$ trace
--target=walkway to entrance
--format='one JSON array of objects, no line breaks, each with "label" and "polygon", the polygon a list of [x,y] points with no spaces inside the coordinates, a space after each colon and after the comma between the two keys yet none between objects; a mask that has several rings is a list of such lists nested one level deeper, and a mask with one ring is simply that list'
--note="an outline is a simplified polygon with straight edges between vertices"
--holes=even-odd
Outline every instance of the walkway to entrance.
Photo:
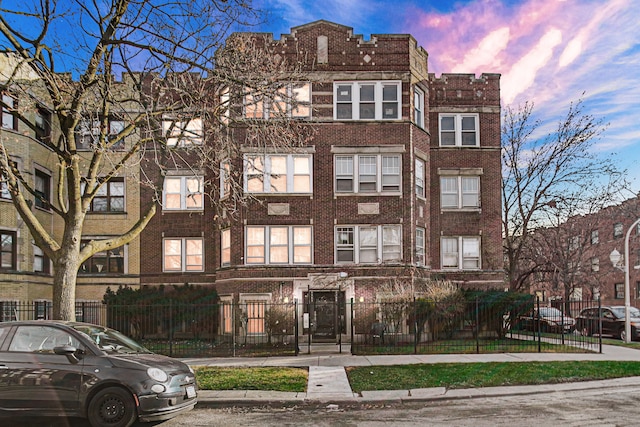
[{"label": "walkway to entrance", "polygon": [[312,343],[309,347],[309,343],[300,343],[299,348],[299,354],[302,355],[325,355],[342,354],[351,355],[351,348],[350,343],[344,343],[340,344],[332,343]]}]

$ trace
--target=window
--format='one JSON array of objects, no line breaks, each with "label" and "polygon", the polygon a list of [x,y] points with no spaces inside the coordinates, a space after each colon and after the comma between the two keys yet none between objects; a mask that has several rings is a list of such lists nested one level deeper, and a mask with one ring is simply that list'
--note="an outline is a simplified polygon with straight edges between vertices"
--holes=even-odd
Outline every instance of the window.
[{"label": "window", "polygon": [[[95,149],[99,146],[102,131],[101,128],[103,124],[100,119],[83,118],[80,122],[75,131],[75,140],[77,150],[90,150]],[[116,150],[124,150],[125,138],[120,134],[124,131],[125,125],[125,121],[115,118],[110,118],[105,125],[109,128],[105,143],[109,144],[110,142],[115,141],[111,149]]]},{"label": "window", "polygon": [[276,95],[271,97],[265,94],[260,94],[247,89],[244,98],[244,117],[252,119],[263,119],[284,118],[288,117],[297,118],[309,118],[311,114],[311,83],[294,83],[284,86],[276,91]]},{"label": "window", "polygon": [[616,223],[615,225],[614,223],[613,230],[614,238],[617,238],[622,237],[623,233],[623,224],[621,223]]},{"label": "window", "polygon": [[418,265],[425,265],[425,229],[418,227],[416,230],[416,241],[415,245],[416,263]]},{"label": "window", "polygon": [[230,229],[226,229],[221,231],[221,265],[226,266],[230,265],[230,255],[231,249],[230,247],[231,243],[230,239],[231,233]]},{"label": "window", "polygon": [[375,264],[401,261],[402,255],[402,239],[401,232],[402,230],[400,225],[384,225],[382,226],[342,226],[336,227],[336,235],[335,258],[337,263]]},{"label": "window", "polygon": [[[124,246],[101,252],[96,253],[83,263],[79,271],[80,274],[125,274],[125,257],[126,245]],[[88,239],[82,241],[82,246],[86,245],[89,241]]]},{"label": "window", "polygon": [[569,251],[575,251],[579,249],[581,240],[580,236],[573,236],[569,238],[569,242],[568,247]]},{"label": "window", "polygon": [[308,226],[246,226],[246,249],[245,264],[312,264],[312,227]]},{"label": "window", "polygon": [[49,301],[33,301],[34,309],[34,316],[35,320],[44,320],[51,319],[52,309],[52,303]]},{"label": "window", "polygon": [[166,176],[164,180],[163,201],[163,210],[203,210],[203,178],[195,176]]},{"label": "window", "polygon": [[458,209],[469,208],[478,208],[480,200],[480,178],[476,176],[455,176],[451,177],[445,176],[440,177],[441,189],[441,208],[445,209],[448,208]]},{"label": "window", "polygon": [[416,87],[414,90],[414,123],[419,127],[424,129],[424,92]]},{"label": "window", "polygon": [[36,111],[35,118],[35,125],[36,139],[42,142],[48,142],[50,137],[51,131],[51,114],[48,110],[43,107],[38,107]]},{"label": "window", "polygon": [[36,168],[35,173],[35,181],[34,190],[36,195],[35,202],[35,206],[39,208],[49,210],[50,190],[50,179],[51,181],[50,175]]},{"label": "window", "polygon": [[49,260],[46,256],[41,248],[34,244],[33,247],[34,254],[33,269],[34,272],[49,273]]},{"label": "window", "polygon": [[220,199],[227,197],[231,194],[231,165],[229,161],[222,161],[220,167]]},{"label": "window", "polygon": [[415,186],[416,184],[415,190],[418,197],[425,198],[425,163],[423,160],[415,158]]},{"label": "window", "polygon": [[181,147],[185,147],[193,145],[199,145],[203,144],[203,123],[201,118],[194,117],[194,118],[181,121],[165,119],[162,124],[163,135],[167,138],[166,140],[167,146],[172,147],[178,146]]},{"label": "window", "polygon": [[11,200],[11,195],[9,190],[9,186],[7,180],[3,177],[5,176],[0,176],[0,199],[9,200]]},{"label": "window", "polygon": [[28,325],[26,326],[18,326],[14,336],[8,348],[8,352],[32,352],[53,354],[53,349],[58,346],[69,345],[78,348],[82,347],[80,342],[67,332],[53,327],[38,325],[34,326]]},{"label": "window", "polygon": [[0,267],[1,270],[17,270],[17,247],[16,232],[10,231],[0,230],[0,258],[1,256]]},{"label": "window", "polygon": [[474,147],[479,146],[478,114],[440,114],[439,119],[440,129],[440,146],[451,146]]},{"label": "window", "polygon": [[594,256],[591,260],[591,271],[596,272],[600,271],[599,270],[599,258],[595,257]]},{"label": "window", "polygon": [[591,244],[594,245],[599,243],[599,234],[598,230],[592,230],[591,233]]},{"label": "window", "polygon": [[443,237],[441,240],[442,268],[445,269],[471,270],[480,268],[480,237]]},{"label": "window", "polygon": [[247,334],[255,335],[256,334],[263,334],[265,331],[265,317],[266,301],[244,301],[244,313],[246,317],[246,330]]},{"label": "window", "polygon": [[11,95],[6,93],[2,93],[2,100],[3,104],[2,109],[2,127],[5,129],[18,130],[18,121],[17,117],[14,113],[17,108],[17,100]]},{"label": "window", "polygon": [[624,299],[625,295],[625,287],[624,283],[616,283],[615,285],[614,283],[615,290],[614,288],[615,294],[615,299]]},{"label": "window", "polygon": [[163,271],[168,272],[203,271],[204,267],[203,238],[168,238],[164,240]]},{"label": "window", "polygon": [[335,191],[341,193],[360,193],[399,192],[401,189],[401,155],[361,155],[335,155]]},{"label": "window", "polygon": [[15,321],[18,320],[18,305],[17,301],[9,301],[5,300],[0,302],[0,321],[3,322]]},{"label": "window", "polygon": [[[124,178],[112,178],[112,179],[104,183],[98,188],[90,205],[90,212],[106,212],[117,213],[124,212],[125,208],[125,185]],[[82,191],[84,191],[84,182],[82,186]]]},{"label": "window", "polygon": [[251,193],[310,193],[312,186],[312,155],[298,154],[274,154],[270,155],[246,155],[244,161],[244,181],[245,191]]},{"label": "window", "polygon": [[400,119],[401,82],[397,81],[382,81],[380,82],[338,82],[334,83],[334,120],[393,120]]}]

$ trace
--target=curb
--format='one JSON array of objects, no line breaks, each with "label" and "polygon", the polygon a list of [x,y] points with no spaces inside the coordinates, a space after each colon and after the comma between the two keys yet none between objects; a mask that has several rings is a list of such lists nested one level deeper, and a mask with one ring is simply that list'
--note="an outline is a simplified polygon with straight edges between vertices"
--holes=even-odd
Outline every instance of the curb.
[{"label": "curb", "polygon": [[399,405],[408,403],[513,396],[574,391],[613,389],[623,387],[633,387],[640,388],[640,377],[625,377],[616,379],[552,384],[492,387],[460,389],[448,389],[440,387],[406,390],[364,391],[360,394],[353,393],[353,397],[345,396],[345,393],[335,394],[328,393],[323,395],[316,393],[311,398],[305,393],[262,391],[252,390],[212,391],[204,390],[199,392],[197,407],[204,408],[245,407],[304,406],[310,408],[325,407],[332,410],[327,405],[355,406],[376,404]]}]

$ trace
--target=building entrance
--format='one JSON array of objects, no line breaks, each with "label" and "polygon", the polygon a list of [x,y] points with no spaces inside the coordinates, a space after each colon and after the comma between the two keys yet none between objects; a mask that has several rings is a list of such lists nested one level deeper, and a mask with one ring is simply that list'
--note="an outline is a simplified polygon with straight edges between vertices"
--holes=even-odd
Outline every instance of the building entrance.
[{"label": "building entrance", "polygon": [[304,293],[305,307],[305,313],[308,313],[309,319],[309,329],[305,330],[305,334],[310,334],[313,342],[330,342],[335,341],[338,334],[346,332],[345,318],[346,320],[345,294],[342,290],[310,290]]}]

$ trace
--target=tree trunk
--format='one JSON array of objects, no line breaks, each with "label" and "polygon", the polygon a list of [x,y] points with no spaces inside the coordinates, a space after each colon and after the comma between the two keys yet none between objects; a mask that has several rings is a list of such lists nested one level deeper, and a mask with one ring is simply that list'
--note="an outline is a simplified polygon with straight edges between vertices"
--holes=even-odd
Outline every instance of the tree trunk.
[{"label": "tree trunk", "polygon": [[75,258],[70,253],[67,257],[61,257],[55,262],[53,267],[54,271],[53,279],[53,319],[75,321],[75,292],[78,267],[77,254]]}]

